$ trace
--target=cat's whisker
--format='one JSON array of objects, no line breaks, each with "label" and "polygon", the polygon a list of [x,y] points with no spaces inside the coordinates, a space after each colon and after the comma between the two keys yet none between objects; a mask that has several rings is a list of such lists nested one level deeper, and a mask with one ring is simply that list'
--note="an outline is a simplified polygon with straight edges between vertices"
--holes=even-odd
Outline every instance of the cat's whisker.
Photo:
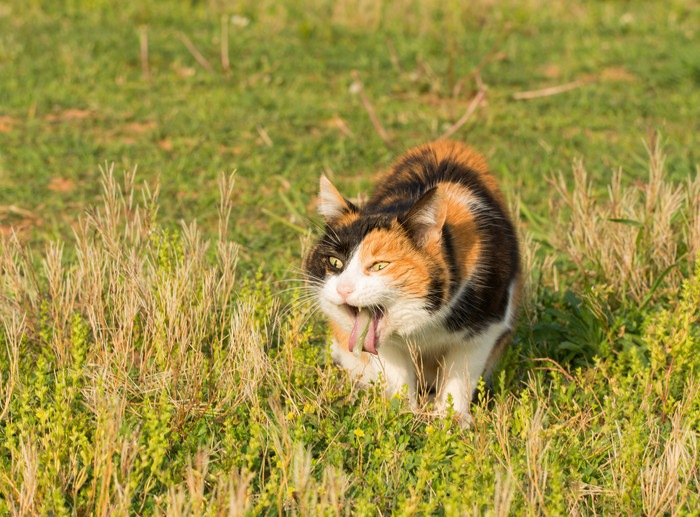
[{"label": "cat's whisker", "polygon": [[282,309],[282,314],[288,314],[303,307],[305,309],[309,308],[319,309],[312,303],[316,300],[310,297],[305,299],[300,300],[296,300],[286,305]]},{"label": "cat's whisker", "polygon": [[310,293],[306,293],[291,300],[285,303],[285,306],[294,305],[304,304],[310,302],[316,302],[316,296]]},{"label": "cat's whisker", "polygon": [[317,307],[310,306],[303,312],[299,314],[300,321],[297,326],[298,326],[299,331],[294,333],[289,337],[293,340],[298,338],[300,332],[302,332],[307,326],[311,320],[319,311]]},{"label": "cat's whisker", "polygon": [[312,294],[317,293],[315,289],[305,286],[295,286],[280,290],[275,291],[274,295],[279,296],[288,293],[292,292],[301,293],[308,293]]}]

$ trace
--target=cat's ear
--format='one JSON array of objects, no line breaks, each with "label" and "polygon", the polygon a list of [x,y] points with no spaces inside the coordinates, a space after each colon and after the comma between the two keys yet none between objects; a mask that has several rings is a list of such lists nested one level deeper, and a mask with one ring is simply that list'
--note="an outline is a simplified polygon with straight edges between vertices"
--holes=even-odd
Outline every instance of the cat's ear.
[{"label": "cat's ear", "polygon": [[319,201],[318,210],[321,215],[328,221],[336,219],[347,213],[356,211],[356,207],[351,203],[345,199],[325,175],[321,175],[320,182]]},{"label": "cat's ear", "polygon": [[428,243],[439,239],[446,219],[446,206],[438,189],[434,187],[423,194],[413,206],[402,220],[403,225],[418,243],[424,245]]}]

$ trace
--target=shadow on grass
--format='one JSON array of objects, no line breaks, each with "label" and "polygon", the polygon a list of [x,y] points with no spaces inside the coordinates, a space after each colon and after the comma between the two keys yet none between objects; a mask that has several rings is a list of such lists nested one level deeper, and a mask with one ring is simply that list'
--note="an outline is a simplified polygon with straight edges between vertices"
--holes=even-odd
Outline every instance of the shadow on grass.
[{"label": "shadow on grass", "polygon": [[577,370],[592,367],[597,361],[621,354],[632,354],[644,363],[648,362],[645,343],[640,335],[645,315],[641,310],[613,301],[604,293],[588,290],[582,293],[570,290],[560,291],[547,287],[541,289],[531,307],[524,311],[509,348],[487,386],[490,392],[519,390],[534,371],[545,371],[544,381],[556,373],[569,377]]}]

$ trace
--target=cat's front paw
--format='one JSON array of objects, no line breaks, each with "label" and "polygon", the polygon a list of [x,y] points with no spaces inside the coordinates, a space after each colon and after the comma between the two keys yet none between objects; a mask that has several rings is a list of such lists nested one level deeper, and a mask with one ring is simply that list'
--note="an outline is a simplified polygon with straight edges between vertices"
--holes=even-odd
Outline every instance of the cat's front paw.
[{"label": "cat's front paw", "polygon": [[359,380],[360,384],[367,387],[371,382],[378,380],[378,369],[376,365],[376,359],[369,354],[364,352],[358,356],[350,352],[338,344],[335,338],[331,344],[331,357],[335,364],[348,371],[352,378]]}]

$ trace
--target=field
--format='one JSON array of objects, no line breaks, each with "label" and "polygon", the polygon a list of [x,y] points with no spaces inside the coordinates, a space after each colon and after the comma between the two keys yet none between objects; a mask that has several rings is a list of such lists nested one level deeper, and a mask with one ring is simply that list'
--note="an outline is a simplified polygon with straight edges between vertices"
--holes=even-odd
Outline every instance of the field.
[{"label": "field", "polygon": [[[697,515],[700,507],[700,173],[700,5],[697,0],[556,2],[398,0],[226,1],[9,0],[0,4],[0,514],[103,515],[317,515],[591,515]],[[469,430],[431,414],[430,404],[413,414],[402,396],[386,400],[380,386],[362,391],[332,364],[326,346],[329,333],[301,284],[301,259],[321,224],[314,207],[319,175],[329,175],[345,194],[362,197],[404,149],[448,134],[484,152],[518,218],[528,285],[517,332],[491,384],[480,391]]]}]

